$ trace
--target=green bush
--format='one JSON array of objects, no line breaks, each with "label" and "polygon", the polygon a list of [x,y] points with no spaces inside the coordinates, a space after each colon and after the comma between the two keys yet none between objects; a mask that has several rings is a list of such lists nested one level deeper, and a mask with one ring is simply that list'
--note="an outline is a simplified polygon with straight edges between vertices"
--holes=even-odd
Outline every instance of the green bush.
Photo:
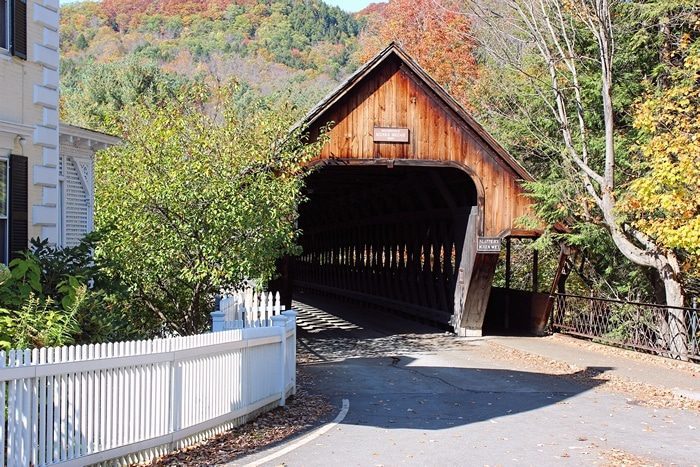
[{"label": "green bush", "polygon": [[0,307],[0,348],[24,348],[50,346],[59,346],[75,342],[73,336],[78,330],[78,324],[75,318],[75,309],[66,310],[54,307],[55,303],[50,299],[42,299],[32,294],[22,305],[19,309],[15,310]]},{"label": "green bush", "polygon": [[97,234],[89,234],[80,244],[74,247],[61,249],[51,245],[46,240],[32,239],[30,249],[19,258],[12,260],[8,267],[0,265],[0,349],[66,345],[110,341],[143,336],[139,323],[134,324],[127,319],[129,297],[119,286],[119,281],[105,274],[105,265],[95,261],[92,253],[100,240]]}]

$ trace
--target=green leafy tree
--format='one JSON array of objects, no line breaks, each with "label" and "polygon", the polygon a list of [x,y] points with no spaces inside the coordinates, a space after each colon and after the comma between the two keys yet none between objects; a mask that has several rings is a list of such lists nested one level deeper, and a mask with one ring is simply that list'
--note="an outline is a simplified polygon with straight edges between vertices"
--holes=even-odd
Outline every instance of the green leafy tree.
[{"label": "green leafy tree", "polygon": [[133,300],[142,306],[141,315],[130,317],[134,322],[141,320],[143,326],[162,334],[187,334],[204,331],[209,320],[213,296],[222,287],[238,286],[247,278],[263,283],[274,276],[276,259],[295,250],[295,218],[305,171],[304,164],[318,149],[318,144],[306,144],[301,129],[289,130],[295,110],[258,100],[245,104],[230,99],[233,91],[229,88],[212,96],[199,86],[172,101],[158,106],[148,102],[126,108],[118,121],[125,143],[100,153],[96,167],[96,223],[104,236],[96,257],[108,258],[113,265],[113,271],[127,287]]},{"label": "green leafy tree", "polygon": [[[155,103],[172,98],[186,82],[184,78],[163,71],[153,63],[133,57],[110,63],[93,63],[89,66],[76,69],[77,74],[73,80],[69,80],[61,98],[61,116],[63,120],[75,124],[104,131],[112,131],[112,123],[122,109],[139,101],[146,100]],[[66,66],[70,68],[75,64]]]},{"label": "green leafy tree", "polygon": [[[21,349],[36,347],[67,345],[74,342],[74,335],[78,332],[79,324],[75,318],[78,302],[67,310],[56,308],[51,300],[44,300],[32,294],[17,310],[0,308],[0,349],[16,348]],[[83,300],[86,294],[86,289],[82,288],[78,299]]]},{"label": "green leafy tree", "polygon": [[75,47],[79,50],[83,50],[87,48],[88,46],[88,42],[84,34],[81,33],[77,38],[75,43]]}]

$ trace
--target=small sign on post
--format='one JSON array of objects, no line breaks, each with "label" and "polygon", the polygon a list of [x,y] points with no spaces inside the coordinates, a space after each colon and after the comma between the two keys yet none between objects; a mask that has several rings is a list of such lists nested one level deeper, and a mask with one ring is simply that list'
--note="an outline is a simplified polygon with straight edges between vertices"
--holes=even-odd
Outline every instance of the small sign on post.
[{"label": "small sign on post", "polygon": [[477,253],[500,253],[501,249],[501,238],[497,237],[478,237],[477,242]]},{"label": "small sign on post", "polygon": [[409,128],[396,128],[378,127],[374,127],[373,132],[373,137],[374,143],[409,143]]}]

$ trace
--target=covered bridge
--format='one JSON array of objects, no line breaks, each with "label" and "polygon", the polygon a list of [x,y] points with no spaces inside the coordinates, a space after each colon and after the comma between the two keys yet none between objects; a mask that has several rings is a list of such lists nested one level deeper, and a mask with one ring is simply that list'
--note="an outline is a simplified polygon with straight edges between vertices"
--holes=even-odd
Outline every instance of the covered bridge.
[{"label": "covered bridge", "polygon": [[512,236],[535,237],[539,232],[516,229],[516,219],[531,212],[531,202],[524,194],[522,182],[533,178],[448,94],[400,47],[392,43],[315,107],[305,119],[314,138],[329,124],[328,140],[313,163],[316,168],[307,180],[308,200],[300,209],[303,253],[285,265],[287,283],[290,287],[342,296],[413,314],[451,327],[461,335],[481,335],[502,239]]}]

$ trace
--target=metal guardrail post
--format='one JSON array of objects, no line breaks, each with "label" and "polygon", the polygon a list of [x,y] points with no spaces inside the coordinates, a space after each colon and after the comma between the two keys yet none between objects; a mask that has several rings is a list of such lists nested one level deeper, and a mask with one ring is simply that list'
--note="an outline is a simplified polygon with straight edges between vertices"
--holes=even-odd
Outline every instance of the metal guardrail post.
[{"label": "metal guardrail post", "polygon": [[691,354],[696,355],[698,354],[700,350],[698,347],[698,324],[697,297],[693,297],[691,301],[693,311],[690,320],[691,325],[690,342],[690,350]]}]

